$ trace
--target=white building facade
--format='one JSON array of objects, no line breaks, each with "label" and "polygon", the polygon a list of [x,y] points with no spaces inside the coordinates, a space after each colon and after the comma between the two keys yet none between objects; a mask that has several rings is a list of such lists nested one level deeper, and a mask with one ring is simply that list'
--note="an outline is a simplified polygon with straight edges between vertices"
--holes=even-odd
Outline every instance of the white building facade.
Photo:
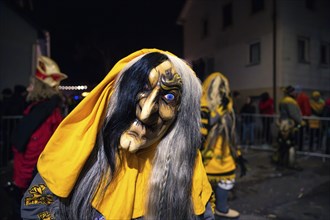
[{"label": "white building facade", "polygon": [[15,85],[22,85],[27,86],[29,83],[31,74],[35,72],[36,61],[36,57],[42,54],[46,55],[46,53],[41,50],[47,50],[45,40],[39,36],[40,30],[17,11],[10,5],[3,1],[0,1],[0,91],[6,88],[13,89]]},{"label": "white building facade", "polygon": [[324,97],[330,97],[330,0],[187,0],[177,21],[183,26],[184,44],[184,58],[193,65],[194,69],[202,80],[209,74],[213,72],[220,72],[228,77],[232,90],[236,90],[245,95],[259,95],[266,90],[278,102],[282,95],[281,88],[291,85],[299,88],[310,94],[312,90],[319,90]]}]

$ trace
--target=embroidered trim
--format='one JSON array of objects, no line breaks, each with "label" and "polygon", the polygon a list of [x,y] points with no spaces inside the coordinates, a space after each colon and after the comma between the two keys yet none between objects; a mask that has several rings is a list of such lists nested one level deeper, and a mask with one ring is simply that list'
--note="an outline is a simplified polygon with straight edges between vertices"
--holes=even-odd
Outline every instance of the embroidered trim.
[{"label": "embroidered trim", "polygon": [[52,195],[48,195],[44,193],[46,189],[45,183],[32,186],[29,190],[29,192],[32,197],[26,197],[25,200],[24,204],[27,206],[31,205],[40,204],[49,205],[53,203],[54,201],[54,199]]}]

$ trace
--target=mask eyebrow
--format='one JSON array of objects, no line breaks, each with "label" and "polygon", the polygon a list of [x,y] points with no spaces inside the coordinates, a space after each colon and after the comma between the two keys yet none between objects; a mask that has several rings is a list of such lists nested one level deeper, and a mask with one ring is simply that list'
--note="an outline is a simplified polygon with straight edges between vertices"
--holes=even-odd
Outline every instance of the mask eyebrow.
[{"label": "mask eyebrow", "polygon": [[162,89],[167,91],[170,90],[177,90],[181,91],[182,89],[182,80],[180,75],[176,72],[172,73],[171,69],[165,71],[165,74],[161,74],[161,78],[160,83],[161,81],[160,85]]}]

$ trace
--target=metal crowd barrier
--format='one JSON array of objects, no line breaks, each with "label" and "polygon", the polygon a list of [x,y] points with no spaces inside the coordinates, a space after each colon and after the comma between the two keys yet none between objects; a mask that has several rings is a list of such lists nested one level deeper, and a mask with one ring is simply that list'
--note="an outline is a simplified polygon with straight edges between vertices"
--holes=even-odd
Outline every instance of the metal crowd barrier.
[{"label": "metal crowd barrier", "polygon": [[[278,115],[247,114],[246,114],[236,114],[236,130],[238,144],[243,148],[255,148],[269,150],[274,150],[276,143],[279,129],[276,122],[278,121],[279,117]],[[325,158],[330,158],[330,117],[317,117],[311,116],[309,117],[302,117],[305,122],[305,126],[302,126],[298,131],[295,138],[295,143],[298,154],[303,154],[313,156],[317,156]]]},{"label": "metal crowd barrier", "polygon": [[1,117],[0,126],[0,168],[2,167],[6,167],[8,163],[12,160],[13,155],[12,154],[12,141],[14,134],[16,128],[18,124],[22,117],[21,115],[16,115],[14,116],[3,116]]},{"label": "metal crowd barrier", "polygon": [[[237,114],[236,119],[236,125],[237,141],[241,148],[252,148],[266,150],[274,150],[275,145],[278,132],[278,128],[275,123],[279,119],[278,115],[246,114]],[[325,158],[330,158],[330,118],[320,117],[304,117],[306,125],[301,128],[298,134],[296,146],[299,154],[304,154],[312,156],[317,156]],[[12,158],[12,140],[16,127],[22,116],[2,116],[0,126],[0,167],[5,167]]]}]

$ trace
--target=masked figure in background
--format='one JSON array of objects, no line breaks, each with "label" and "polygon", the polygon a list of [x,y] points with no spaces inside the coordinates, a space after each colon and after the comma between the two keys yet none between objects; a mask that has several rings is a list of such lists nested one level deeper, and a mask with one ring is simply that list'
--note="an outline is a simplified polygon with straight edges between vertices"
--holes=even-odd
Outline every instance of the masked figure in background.
[{"label": "masked figure in background", "polygon": [[229,208],[227,203],[229,191],[233,188],[235,182],[236,162],[241,166],[241,176],[245,175],[246,171],[246,168],[244,164],[244,159],[241,155],[240,150],[236,149],[235,142],[235,115],[233,109],[233,103],[230,95],[229,82],[221,73],[215,72],[208,76],[203,83],[203,94],[201,100],[201,109],[202,125],[201,132],[203,136],[202,152],[203,160],[208,177],[208,178],[212,185],[216,196],[216,205],[215,214],[229,218],[239,218],[239,212]]},{"label": "masked figure in background", "polygon": [[294,136],[295,134],[295,124],[293,120],[291,119],[281,119],[275,122],[278,128],[278,133],[276,145],[276,150],[273,156],[273,162],[275,162],[278,167],[278,168],[287,167],[293,167],[295,163],[295,147],[296,145]]},{"label": "masked figure in background", "polygon": [[199,125],[200,121],[199,104],[202,89],[199,81],[192,69],[182,60],[171,53],[155,49],[143,49],[124,58],[117,63],[99,85],[83,100],[71,112],[60,125],[38,160],[38,174],[25,194],[22,203],[22,219],[46,218],[65,219],[147,219],[155,220],[168,219],[172,220],[201,219],[214,219],[211,202],[212,188],[208,181],[199,151],[200,139]]},{"label": "masked figure in background", "polygon": [[68,77],[61,72],[57,64],[51,59],[42,55],[38,59],[36,73],[31,78],[29,86],[27,88],[27,100],[29,104],[25,110],[24,109],[23,117],[13,137],[13,151],[14,155],[13,172],[13,182],[8,183],[7,189],[14,193],[17,201],[19,211],[20,200],[34,177],[38,158],[53,133],[62,120],[63,118],[61,111],[62,101],[61,95],[59,89],[60,82]]},{"label": "masked figure in background", "polygon": [[[291,86],[288,86],[282,90],[284,95],[280,101],[279,106],[280,117],[279,120],[279,132],[277,140],[277,147],[271,160],[281,167],[284,165],[288,168],[296,168],[300,169],[296,163],[296,150],[298,139],[299,129],[302,129],[305,124],[300,108],[296,100],[297,92],[296,94],[295,88]],[[291,135],[284,135],[283,138],[281,133],[287,133]],[[280,156],[285,157],[280,159]]]}]

